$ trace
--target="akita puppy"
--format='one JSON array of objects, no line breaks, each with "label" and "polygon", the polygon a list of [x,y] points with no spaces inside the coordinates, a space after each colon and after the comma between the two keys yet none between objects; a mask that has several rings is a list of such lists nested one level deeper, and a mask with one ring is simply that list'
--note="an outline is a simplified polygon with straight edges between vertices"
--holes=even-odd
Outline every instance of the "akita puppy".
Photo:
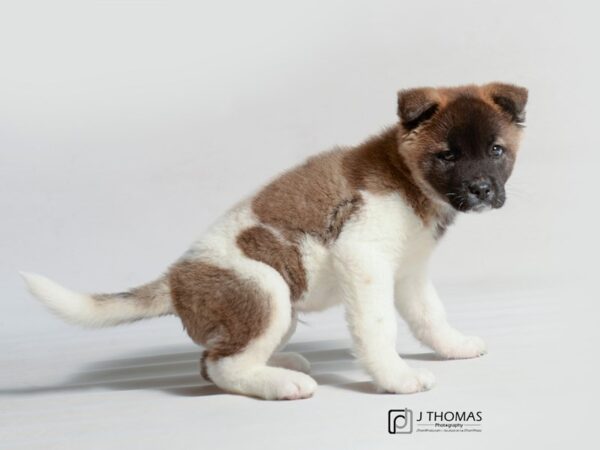
[{"label": "akita puppy", "polygon": [[487,351],[481,338],[463,335],[447,322],[442,305],[427,274],[428,260],[437,242],[457,213],[499,208],[505,203],[505,185],[515,163],[528,94],[526,89],[509,84],[493,83],[449,88],[419,88],[400,91],[398,98],[398,123],[357,146],[337,149],[310,158],[306,163],[288,171],[227,212],[158,280],[122,293],[89,295],[72,292],[39,275],[23,274],[31,292],[65,320],[85,326],[106,326],[169,314],[178,314],[191,338],[205,348],[201,361],[201,374],[226,391],[270,399],[301,399],[313,395],[318,384],[308,375],[309,363],[299,354],[275,353],[293,334],[298,313],[321,310],[340,302],[344,305],[356,356],[382,392],[411,393],[432,388],[435,379],[429,371],[409,367],[396,352],[396,310],[407,322],[415,337],[445,358],[474,358]]}]

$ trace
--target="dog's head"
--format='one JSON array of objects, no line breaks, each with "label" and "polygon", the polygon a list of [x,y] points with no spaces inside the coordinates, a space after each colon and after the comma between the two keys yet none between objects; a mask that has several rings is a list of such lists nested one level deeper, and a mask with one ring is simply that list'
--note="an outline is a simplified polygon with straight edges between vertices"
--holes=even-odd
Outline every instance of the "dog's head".
[{"label": "dog's head", "polygon": [[499,208],[504,204],[506,197],[504,186],[511,173],[516,158],[521,131],[524,121],[528,93],[525,88],[508,84],[493,83],[481,86],[469,86],[454,88],[420,88],[401,91],[398,96],[398,110],[401,128],[400,151],[417,182],[432,198],[446,202],[459,211],[480,211],[490,208]]}]

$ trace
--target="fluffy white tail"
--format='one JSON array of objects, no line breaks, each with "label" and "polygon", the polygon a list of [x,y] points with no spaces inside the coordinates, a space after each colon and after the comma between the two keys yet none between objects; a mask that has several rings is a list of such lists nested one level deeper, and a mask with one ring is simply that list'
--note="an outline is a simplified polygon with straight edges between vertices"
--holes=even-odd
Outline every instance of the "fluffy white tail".
[{"label": "fluffy white tail", "polygon": [[21,272],[30,292],[44,303],[48,308],[66,321],[78,325],[90,327],[97,327],[110,326],[174,313],[172,306],[170,292],[166,278],[161,278],[153,282],[125,292],[112,294],[85,294],[74,292],[60,285],[45,277],[39,275]]}]

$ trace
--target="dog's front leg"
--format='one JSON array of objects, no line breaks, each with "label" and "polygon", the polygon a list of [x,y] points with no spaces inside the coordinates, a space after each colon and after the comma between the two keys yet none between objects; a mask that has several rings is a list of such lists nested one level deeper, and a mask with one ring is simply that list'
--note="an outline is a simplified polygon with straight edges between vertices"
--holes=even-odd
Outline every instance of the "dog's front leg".
[{"label": "dog's front leg", "polygon": [[429,280],[425,268],[406,277],[397,280],[395,290],[396,306],[401,316],[407,321],[414,336],[423,343],[445,358],[473,358],[484,354],[486,350],[485,342],[479,337],[464,335],[450,325],[447,321],[444,308],[433,285]]},{"label": "dog's front leg", "polygon": [[394,281],[392,265],[386,258],[368,249],[363,248],[337,255],[335,263],[337,275],[343,291],[346,316],[354,342],[355,354],[380,390],[393,393],[411,393],[429,389],[434,383],[434,377],[429,371],[410,368],[399,356],[395,347],[397,326],[393,301]]}]

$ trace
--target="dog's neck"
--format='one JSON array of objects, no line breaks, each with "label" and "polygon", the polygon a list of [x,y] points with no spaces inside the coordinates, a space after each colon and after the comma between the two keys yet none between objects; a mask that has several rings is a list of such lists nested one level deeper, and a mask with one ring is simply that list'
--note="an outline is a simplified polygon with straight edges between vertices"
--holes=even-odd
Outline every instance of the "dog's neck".
[{"label": "dog's neck", "polygon": [[400,151],[406,133],[397,125],[386,129],[378,135],[373,137],[350,151],[345,165],[347,175],[351,183],[357,188],[380,193],[385,192],[399,192],[426,225],[435,226],[441,234],[454,219],[455,211],[451,206],[443,202],[420,181]]}]

